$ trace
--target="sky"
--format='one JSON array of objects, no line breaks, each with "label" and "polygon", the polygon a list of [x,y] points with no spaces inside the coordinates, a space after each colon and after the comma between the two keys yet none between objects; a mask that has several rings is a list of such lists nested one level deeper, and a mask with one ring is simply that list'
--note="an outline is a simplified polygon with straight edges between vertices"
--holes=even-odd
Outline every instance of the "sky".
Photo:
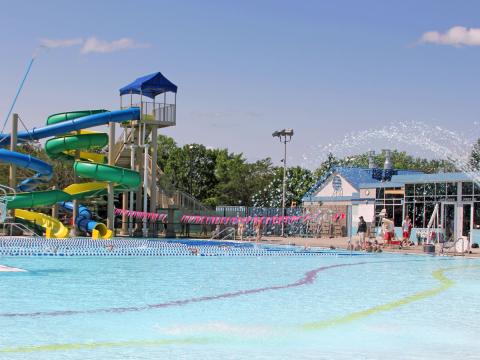
[{"label": "sky", "polygon": [[[159,71],[178,86],[176,127],[165,129],[162,133],[173,137],[179,145],[197,143],[242,153],[251,161],[270,156],[277,165],[284,153],[281,144],[270,135],[274,130],[293,127],[295,134],[288,148],[288,164],[313,166],[325,156],[324,145],[342,141],[344,135],[404,122],[418,123],[449,129],[472,138],[479,137],[480,22],[478,16],[480,5],[478,1],[367,0],[305,1],[93,1],[85,0],[74,2],[44,0],[40,1],[4,2],[0,16],[2,27],[0,34],[0,120],[2,124],[30,58],[40,44],[50,48],[39,51],[15,108],[28,127],[41,127],[49,114],[70,110],[104,108],[114,110],[119,108],[118,89],[142,75]],[[407,146],[394,143],[371,143],[360,145],[352,151]]]}]

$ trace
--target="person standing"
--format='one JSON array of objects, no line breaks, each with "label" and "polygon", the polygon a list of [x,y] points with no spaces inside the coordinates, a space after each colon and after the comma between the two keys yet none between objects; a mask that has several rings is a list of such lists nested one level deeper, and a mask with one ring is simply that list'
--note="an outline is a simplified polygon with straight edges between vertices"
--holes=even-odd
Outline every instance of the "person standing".
[{"label": "person standing", "polygon": [[360,245],[362,249],[365,247],[365,240],[367,229],[367,225],[363,217],[364,216],[360,216],[358,225],[357,234],[359,237]]},{"label": "person standing", "polygon": [[258,219],[257,223],[255,225],[256,240],[258,243],[261,239],[262,235],[262,223],[261,219]]},{"label": "person standing", "polygon": [[239,237],[242,242],[243,240],[243,235],[245,226],[243,221],[240,218],[238,222],[238,227],[237,232]]},{"label": "person standing", "polygon": [[412,227],[412,223],[411,220],[408,215],[407,215],[402,223],[403,242],[405,242],[407,246],[408,245],[410,244],[410,239]]}]

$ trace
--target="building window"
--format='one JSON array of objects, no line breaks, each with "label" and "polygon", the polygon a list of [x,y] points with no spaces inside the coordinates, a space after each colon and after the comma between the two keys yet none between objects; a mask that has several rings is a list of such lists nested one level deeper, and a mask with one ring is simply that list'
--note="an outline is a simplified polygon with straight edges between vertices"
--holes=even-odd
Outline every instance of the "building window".
[{"label": "building window", "polygon": [[474,205],[473,224],[473,228],[476,229],[480,229],[480,202],[475,202]]},{"label": "building window", "polygon": [[437,199],[440,198],[445,198],[446,196],[446,183],[436,183],[436,195]]},{"label": "building window", "polygon": [[424,184],[415,184],[415,196],[418,197],[423,197],[424,195],[424,188],[425,188]]},{"label": "building window", "polygon": [[473,199],[473,183],[471,182],[463,182],[462,185],[462,200],[465,201],[472,201]]},{"label": "building window", "polygon": [[417,202],[415,203],[414,204],[414,209],[413,226],[416,228],[424,228],[424,202]]},{"label": "building window", "polygon": [[457,198],[457,183],[447,183],[447,198],[450,200],[456,200]]},{"label": "building window", "polygon": [[380,212],[385,208],[386,214],[386,218],[393,220],[394,226],[399,227],[401,226],[403,219],[403,201],[404,195],[401,188],[389,188],[385,189],[381,188],[376,190],[375,214],[378,220]]},{"label": "building window", "polygon": [[405,187],[405,196],[408,197],[413,197],[415,195],[414,192],[414,185],[412,184],[406,184]]}]

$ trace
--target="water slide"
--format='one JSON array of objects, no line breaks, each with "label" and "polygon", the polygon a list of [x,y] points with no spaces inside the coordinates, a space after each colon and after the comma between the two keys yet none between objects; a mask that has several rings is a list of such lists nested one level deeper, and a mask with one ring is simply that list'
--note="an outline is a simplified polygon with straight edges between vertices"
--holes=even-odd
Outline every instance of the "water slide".
[{"label": "water slide", "polygon": [[[76,222],[77,227],[82,231],[92,234],[92,238],[110,238],[113,234],[112,230],[108,229],[103,223],[99,223],[92,220],[92,215],[89,209],[82,205],[78,205],[78,213],[77,217]],[[72,212],[73,210],[73,202],[60,202],[59,205],[66,210]]]},{"label": "water slide", "polygon": [[15,217],[32,222],[46,229],[46,238],[64,238],[68,236],[69,231],[67,227],[62,224],[59,220],[45,214],[19,209],[15,209]]},{"label": "water slide", "polygon": [[[52,136],[63,135],[46,141],[46,153],[53,158],[65,158],[74,159],[75,152],[79,151],[81,160],[74,163],[74,170],[79,177],[95,179],[92,182],[73,184],[62,190],[51,190],[32,192],[35,187],[50,180],[52,176],[52,169],[51,165],[27,155],[0,149],[0,161],[33,170],[37,173],[31,178],[24,180],[17,188],[22,193],[17,193],[7,204],[8,209],[21,209],[45,206],[98,195],[106,192],[108,182],[114,182],[116,191],[122,191],[136,188],[140,183],[140,175],[136,172],[131,170],[104,164],[105,158],[102,154],[85,152],[84,150],[104,147],[108,142],[107,134],[88,132],[83,129],[106,124],[112,121],[116,123],[139,119],[140,112],[138,107],[129,109],[109,112],[105,110],[92,110],[69,112],[54,114],[47,119],[47,126],[18,133],[18,141],[36,140]],[[81,217],[82,230],[91,232],[93,237],[110,238],[111,233],[104,224],[96,223],[84,212],[85,216]],[[29,214],[18,212],[27,217],[36,218],[40,224],[44,224],[48,234],[52,236],[61,235],[62,231],[54,231],[59,226],[36,213]],[[6,146],[10,144],[10,135],[1,135],[0,140],[0,146]],[[68,134],[74,130],[78,134]],[[77,217],[77,225],[81,223]]]}]

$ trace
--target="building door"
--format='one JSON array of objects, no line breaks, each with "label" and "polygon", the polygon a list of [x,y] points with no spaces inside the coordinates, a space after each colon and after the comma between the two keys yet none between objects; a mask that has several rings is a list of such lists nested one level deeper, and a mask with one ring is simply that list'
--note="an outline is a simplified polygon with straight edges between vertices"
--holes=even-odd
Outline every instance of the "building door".
[{"label": "building door", "polygon": [[441,215],[442,213],[441,219],[442,227],[445,232],[445,241],[454,241],[456,234],[456,203],[442,203],[442,210]]},{"label": "building door", "polygon": [[473,227],[473,203],[463,203],[462,206],[462,215],[461,224],[460,222],[461,229],[459,229],[459,235],[466,237],[469,237],[471,231]]}]

